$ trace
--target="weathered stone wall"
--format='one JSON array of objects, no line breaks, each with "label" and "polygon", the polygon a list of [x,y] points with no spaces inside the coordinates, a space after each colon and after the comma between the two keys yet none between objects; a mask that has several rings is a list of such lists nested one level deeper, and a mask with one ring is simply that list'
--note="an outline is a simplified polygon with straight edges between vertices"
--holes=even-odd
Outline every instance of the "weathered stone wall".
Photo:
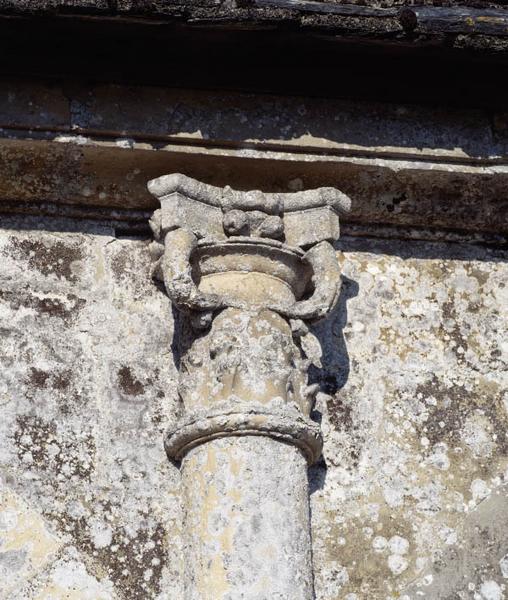
[{"label": "weathered stone wall", "polygon": [[[508,493],[508,424],[507,361],[508,252],[462,244],[343,238],[339,245],[345,278],[338,311],[316,329],[324,347],[323,366],[311,375],[322,386],[314,417],[321,421],[325,437],[324,458],[310,473],[313,542],[318,600],[379,600],[403,598],[502,600],[508,578]],[[0,597],[12,600],[44,598],[107,599],[181,599],[181,517],[179,472],[164,455],[162,433],[178,412],[173,344],[173,313],[166,295],[149,278],[148,240],[118,239],[111,228],[82,221],[4,217],[0,238],[1,270],[0,491]]]},{"label": "weathered stone wall", "polygon": [[171,350],[172,313],[166,296],[150,282],[147,242],[114,240],[110,230],[94,227],[87,232],[2,231],[2,411],[0,444],[4,509],[1,519],[0,597],[53,598],[151,598],[164,591],[163,597],[178,598],[178,574],[181,568],[176,550],[180,524],[177,470],[165,458],[161,437],[167,421],[176,411],[175,372]]}]

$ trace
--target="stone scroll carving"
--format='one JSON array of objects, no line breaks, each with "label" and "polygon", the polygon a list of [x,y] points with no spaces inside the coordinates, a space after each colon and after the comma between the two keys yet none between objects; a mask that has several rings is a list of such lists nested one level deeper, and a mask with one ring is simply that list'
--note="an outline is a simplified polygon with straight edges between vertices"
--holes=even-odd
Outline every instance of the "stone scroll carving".
[{"label": "stone scroll carving", "polygon": [[350,202],[346,195],[330,187],[293,193],[246,192],[210,186],[180,174],[172,174],[153,180],[148,185],[150,192],[160,200],[161,208],[154,213],[151,224],[155,240],[152,245],[154,276],[161,280],[174,305],[188,315],[197,333],[194,341],[181,360],[179,391],[184,409],[180,420],[166,435],[166,449],[170,457],[181,460],[192,447],[220,437],[239,435],[265,435],[299,446],[311,464],[320,456],[322,442],[319,427],[309,417],[317,389],[307,384],[307,372],[310,361],[319,362],[319,345],[306,325],[327,316],[336,304],[340,288],[340,270],[332,244],[339,236],[339,215],[349,210]]}]

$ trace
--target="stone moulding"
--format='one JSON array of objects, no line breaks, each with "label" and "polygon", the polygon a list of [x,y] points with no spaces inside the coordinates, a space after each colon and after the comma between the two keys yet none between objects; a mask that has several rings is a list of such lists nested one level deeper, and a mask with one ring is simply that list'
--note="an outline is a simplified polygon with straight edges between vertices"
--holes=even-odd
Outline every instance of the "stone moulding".
[{"label": "stone moulding", "polygon": [[300,449],[310,464],[315,463],[321,454],[322,448],[322,437],[318,424],[298,414],[288,416],[287,411],[282,411],[278,413],[273,409],[268,411],[261,406],[246,405],[242,408],[237,407],[221,410],[210,411],[201,415],[194,415],[183,421],[167,431],[165,439],[165,447],[168,455],[179,462],[192,448],[217,438],[243,435],[256,436],[267,436],[293,445]]},{"label": "stone moulding", "polygon": [[[339,236],[339,215],[349,209],[349,199],[335,188],[324,188],[288,194],[268,194],[258,191],[245,192],[207,185],[179,174],[163,176],[149,183],[149,188],[162,204],[150,220],[155,240],[151,248],[154,261],[153,275],[162,281],[174,306],[188,316],[195,334],[182,353],[179,365],[179,393],[183,409],[179,420],[166,432],[165,447],[169,458],[181,462],[186,520],[184,550],[188,567],[184,575],[185,600],[285,597],[304,600],[313,599],[308,493],[306,467],[319,459],[323,441],[319,425],[310,418],[318,386],[307,383],[310,363],[319,364],[320,346],[307,324],[327,316],[333,309],[339,296],[341,275],[332,242]],[[280,496],[281,486],[287,495],[279,504],[277,515],[287,523],[284,537],[273,536],[273,516],[262,512],[262,498]],[[263,552],[268,548],[278,569],[265,570],[254,567],[257,540],[264,537]],[[254,470],[260,459],[273,475],[258,481]],[[246,534],[253,522],[259,523],[259,533]],[[287,575],[277,579],[279,570]]]}]

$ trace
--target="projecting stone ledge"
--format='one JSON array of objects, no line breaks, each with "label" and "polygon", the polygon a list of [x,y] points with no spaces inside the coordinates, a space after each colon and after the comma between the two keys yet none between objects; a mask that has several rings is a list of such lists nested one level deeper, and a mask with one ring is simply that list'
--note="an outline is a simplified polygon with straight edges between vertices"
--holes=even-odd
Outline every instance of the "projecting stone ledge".
[{"label": "projecting stone ledge", "polygon": [[[323,448],[320,428],[310,417],[318,386],[308,384],[307,370],[311,362],[319,364],[321,346],[305,324],[327,316],[336,304],[340,288],[340,271],[331,242],[339,236],[339,214],[349,209],[349,198],[331,187],[289,194],[265,194],[259,191],[243,192],[209,186],[181,175],[170,175],[151,181],[148,188],[162,203],[151,220],[154,237],[154,275],[164,282],[166,291],[176,307],[188,315],[196,332],[180,358],[179,392],[184,413],[166,435],[165,445],[169,457],[182,462],[186,516],[186,600],[229,598],[283,598],[310,600],[313,596],[308,495],[306,467],[318,459]],[[268,564],[259,557],[269,554]]]}]

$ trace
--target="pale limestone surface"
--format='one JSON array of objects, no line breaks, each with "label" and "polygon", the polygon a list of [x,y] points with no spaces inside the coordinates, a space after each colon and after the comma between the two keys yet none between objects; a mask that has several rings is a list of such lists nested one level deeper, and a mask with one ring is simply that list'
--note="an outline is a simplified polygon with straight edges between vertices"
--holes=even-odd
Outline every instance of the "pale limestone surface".
[{"label": "pale limestone surface", "polygon": [[[338,311],[335,321],[323,326],[325,367],[322,379],[333,397],[321,396],[326,467],[314,472],[312,502],[315,570],[319,598],[419,598],[441,573],[441,587],[428,593],[425,598],[472,598],[471,590],[479,590],[484,580],[494,580],[504,593],[505,580],[498,563],[508,548],[508,532],[502,510],[486,511],[493,523],[472,544],[477,508],[495,493],[506,505],[508,476],[507,351],[508,272],[505,255],[460,245],[385,243],[344,240],[344,271],[349,279],[344,292],[348,313]],[[349,359],[339,353],[343,325],[344,343]],[[459,554],[476,558],[468,562],[455,559]],[[455,578],[443,577],[444,570],[455,572]]]},{"label": "pale limestone surface", "polygon": [[313,597],[309,519],[307,460],[292,443],[282,443],[270,436],[235,436],[222,438],[204,443],[189,452],[183,461],[182,474],[186,531],[184,547],[186,600],[236,600],[240,598],[251,600],[266,598],[272,600],[307,600]]},{"label": "pale limestone surface", "polygon": [[[315,329],[324,345],[323,368],[313,370],[312,378],[321,385],[315,417],[320,418],[325,440],[324,460],[310,470],[314,570],[318,600],[412,598],[488,600],[506,598],[508,541],[506,518],[508,471],[507,335],[508,278],[507,253],[458,244],[379,242],[348,238],[341,241],[339,257],[346,277],[338,309],[329,320]],[[111,230],[93,224],[5,218],[0,239],[1,267],[1,326],[0,451],[2,507],[0,513],[0,597],[12,600],[60,598],[92,599],[181,598],[181,508],[179,472],[165,457],[162,434],[177,417],[176,371],[172,349],[173,315],[167,296],[149,280],[149,240],[115,239]]]},{"label": "pale limestone surface", "polygon": [[[172,315],[168,300],[146,276],[150,264],[145,242],[116,241],[109,232],[92,226],[95,234],[2,232],[2,342],[1,439],[2,489],[23,501],[45,526],[44,536],[56,539],[48,546],[47,555],[34,561],[30,541],[2,541],[1,553],[15,547],[26,552],[26,561],[12,562],[6,581],[20,579],[9,598],[47,598],[55,577],[60,591],[51,591],[51,598],[67,598],[66,586],[72,587],[76,598],[88,598],[86,591],[76,591],[73,582],[93,578],[99,592],[91,598],[152,598],[163,592],[164,599],[179,597],[178,533],[181,521],[177,471],[169,464],[163,451],[162,436],[168,419],[175,411],[174,365],[171,350]],[[82,590],[90,590],[90,585],[85,582]]]}]

